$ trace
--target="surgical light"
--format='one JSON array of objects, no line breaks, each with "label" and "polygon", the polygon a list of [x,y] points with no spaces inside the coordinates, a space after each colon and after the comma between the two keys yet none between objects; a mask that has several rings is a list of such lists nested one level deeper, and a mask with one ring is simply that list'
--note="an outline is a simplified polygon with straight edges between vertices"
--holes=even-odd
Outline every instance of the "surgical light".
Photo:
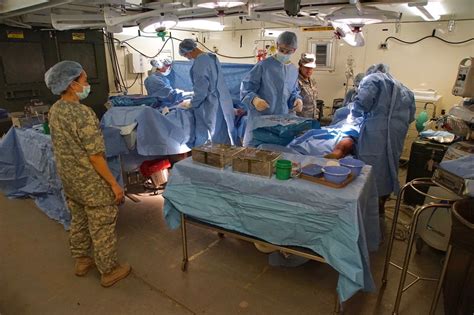
[{"label": "surgical light", "polygon": [[423,4],[425,5],[419,4],[408,4],[407,6],[413,14],[415,14],[421,17],[426,21],[435,21],[440,19],[441,15],[446,14],[446,11],[440,2],[430,2],[428,3]]},{"label": "surgical light", "polygon": [[175,15],[169,14],[162,14],[162,15],[145,19],[139,23],[139,28],[142,32],[149,33],[153,33],[163,31],[175,27],[178,23],[178,19]]},{"label": "surgical light", "polygon": [[211,9],[226,8],[230,8],[243,5],[246,3],[242,1],[197,1],[197,6],[199,7]]},{"label": "surgical light", "polygon": [[356,7],[350,6],[351,7],[346,7],[336,10],[332,13],[326,16],[325,19],[331,22],[342,23],[353,26],[361,26],[370,24],[379,23],[384,21],[388,19],[395,19],[399,17],[398,13],[390,11],[386,11],[380,10],[375,8],[367,7],[362,8],[362,11],[358,11]]}]

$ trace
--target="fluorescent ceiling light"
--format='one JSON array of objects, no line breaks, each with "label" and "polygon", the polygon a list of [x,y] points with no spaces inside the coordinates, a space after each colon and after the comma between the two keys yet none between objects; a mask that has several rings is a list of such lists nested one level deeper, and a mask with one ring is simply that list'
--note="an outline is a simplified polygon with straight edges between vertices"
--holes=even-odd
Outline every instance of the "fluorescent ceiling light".
[{"label": "fluorescent ceiling light", "polygon": [[277,37],[282,33],[284,32],[280,30],[265,29],[264,34],[265,37]]},{"label": "fluorescent ceiling light", "polygon": [[447,14],[446,13],[446,11],[441,2],[430,2],[425,5],[417,4],[408,4],[406,5],[411,12],[416,15],[421,17],[426,21],[435,21],[440,19],[441,15]]},{"label": "fluorescent ceiling light", "polygon": [[139,27],[142,32],[149,33],[154,33],[165,30],[170,29],[176,26],[178,22],[178,18],[174,15],[170,14],[166,14],[158,16],[154,17],[151,17],[144,20],[139,23]]},{"label": "fluorescent ceiling light", "polygon": [[177,24],[177,28],[188,29],[208,30],[209,31],[221,31],[224,29],[224,25],[220,23],[215,21],[203,20],[189,20],[187,21],[181,21]]},{"label": "fluorescent ceiling light", "polygon": [[209,1],[203,0],[205,1],[197,1],[197,6],[199,7],[211,9],[224,8],[230,8],[243,5],[246,3],[242,1]]}]

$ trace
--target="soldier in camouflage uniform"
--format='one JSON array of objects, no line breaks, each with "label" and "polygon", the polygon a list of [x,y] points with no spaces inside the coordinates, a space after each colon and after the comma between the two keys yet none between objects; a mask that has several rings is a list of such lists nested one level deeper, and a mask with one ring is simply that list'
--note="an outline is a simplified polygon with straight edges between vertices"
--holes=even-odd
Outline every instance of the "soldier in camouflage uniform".
[{"label": "soldier in camouflage uniform", "polygon": [[299,63],[299,76],[298,81],[300,90],[300,94],[303,100],[303,111],[295,113],[297,116],[319,120],[319,111],[317,107],[317,97],[318,95],[316,83],[311,77],[316,66],[314,54],[302,53]]},{"label": "soldier in camouflage uniform", "polygon": [[[87,76],[81,65],[72,61],[62,61],[51,68],[45,75],[46,84],[54,94],[61,95],[61,99],[52,106],[49,113],[49,120],[54,154],[58,172],[62,182],[68,206],[72,216],[70,231],[70,247],[72,255],[76,260],[75,275],[82,276],[96,265],[102,275],[101,284],[107,287],[126,277],[131,271],[129,264],[119,265],[117,261],[116,238],[115,232],[118,210],[117,205],[123,198],[123,191],[108,168],[105,158],[105,146],[98,120],[92,109],[78,102],[87,96],[90,90],[90,86],[87,82]],[[94,259],[90,258],[93,246]]]}]

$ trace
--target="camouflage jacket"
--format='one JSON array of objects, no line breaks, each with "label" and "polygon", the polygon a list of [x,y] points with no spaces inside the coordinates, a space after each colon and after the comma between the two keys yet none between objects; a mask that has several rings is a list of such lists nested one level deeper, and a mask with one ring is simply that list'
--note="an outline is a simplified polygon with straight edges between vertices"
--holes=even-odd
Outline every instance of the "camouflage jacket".
[{"label": "camouflage jacket", "polygon": [[109,184],[96,172],[89,160],[89,156],[105,152],[105,148],[103,136],[99,126],[99,122],[95,114],[91,108],[81,104],[58,100],[51,108],[49,112],[49,122],[53,146],[53,150],[57,168],[60,177],[64,188],[65,195],[70,198],[79,203],[90,206],[112,205],[114,200],[114,195]]},{"label": "camouflage jacket", "polygon": [[317,97],[318,95],[316,83],[313,79],[308,79],[303,78],[300,73],[298,80],[300,90],[301,90],[300,94],[302,98],[303,102],[303,108],[302,112],[297,113],[296,112],[297,116],[315,119],[319,119],[319,111],[317,107]]}]

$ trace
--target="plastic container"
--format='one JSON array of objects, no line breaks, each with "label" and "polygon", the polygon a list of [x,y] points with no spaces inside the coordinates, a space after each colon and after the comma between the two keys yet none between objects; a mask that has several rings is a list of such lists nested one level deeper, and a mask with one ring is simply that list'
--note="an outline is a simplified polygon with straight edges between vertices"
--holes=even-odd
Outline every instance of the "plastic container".
[{"label": "plastic container", "polygon": [[346,180],[349,175],[352,171],[348,168],[343,166],[326,166],[322,169],[324,176],[324,178],[328,181],[332,183],[339,184]]},{"label": "plastic container", "polygon": [[357,159],[351,158],[344,158],[339,161],[340,165],[349,168],[351,171],[353,176],[357,177],[360,173],[365,164],[363,161]]},{"label": "plastic container", "polygon": [[276,171],[276,178],[280,180],[287,180],[291,177],[292,167],[292,162],[288,160],[277,160],[275,165]]}]

